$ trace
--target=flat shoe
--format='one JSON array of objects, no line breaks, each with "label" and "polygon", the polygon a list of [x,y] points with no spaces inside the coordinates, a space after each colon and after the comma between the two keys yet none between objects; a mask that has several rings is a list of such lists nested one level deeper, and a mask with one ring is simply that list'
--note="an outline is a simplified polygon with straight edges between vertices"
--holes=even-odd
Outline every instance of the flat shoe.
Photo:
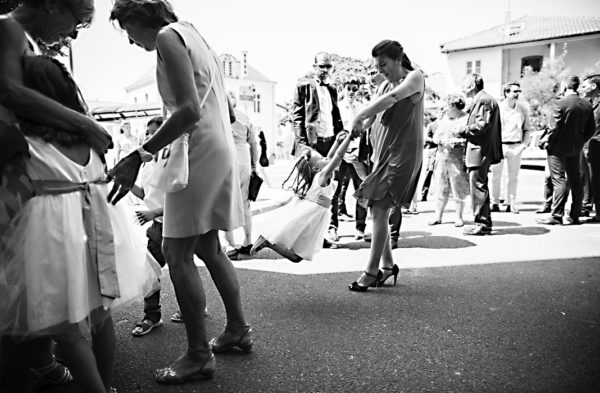
[{"label": "flat shoe", "polygon": [[144,336],[145,335],[149,333],[155,328],[162,327],[163,323],[162,319],[155,323],[148,319],[144,319],[143,321],[137,323],[135,327],[132,331],[132,335],[138,337]]},{"label": "flat shoe", "polygon": [[457,227],[463,227],[464,225],[464,224],[463,220],[456,220],[454,224],[456,228]]},{"label": "flat shoe", "polygon": [[436,220],[428,222],[428,224],[429,226],[433,226],[438,225],[442,223],[440,220]]},{"label": "flat shoe", "polygon": [[215,357],[211,352],[210,356],[204,364],[198,369],[186,373],[178,372],[170,366],[156,371],[155,380],[161,384],[179,384],[194,380],[203,379],[212,379],[216,368],[215,365]]},{"label": "flat shoe", "polygon": [[249,326],[246,326],[245,329],[241,335],[235,335],[226,330],[217,338],[213,338],[210,342],[211,349],[215,353],[220,353],[228,351],[234,349],[238,349],[246,353],[251,353],[253,345],[253,342],[251,338],[252,331]]}]

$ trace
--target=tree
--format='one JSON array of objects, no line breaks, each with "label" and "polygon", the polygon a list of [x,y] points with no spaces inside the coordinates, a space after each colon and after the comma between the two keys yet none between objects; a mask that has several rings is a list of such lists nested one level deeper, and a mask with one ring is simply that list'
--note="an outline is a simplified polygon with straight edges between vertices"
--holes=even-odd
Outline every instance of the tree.
[{"label": "tree", "polygon": [[558,57],[554,59],[545,59],[542,69],[538,72],[533,71],[530,67],[526,67],[520,82],[522,91],[522,96],[529,105],[530,123],[533,130],[543,130],[547,128],[552,114],[552,102],[555,98],[562,80],[569,74],[570,70],[565,64],[566,48],[566,43],[562,54]]}]

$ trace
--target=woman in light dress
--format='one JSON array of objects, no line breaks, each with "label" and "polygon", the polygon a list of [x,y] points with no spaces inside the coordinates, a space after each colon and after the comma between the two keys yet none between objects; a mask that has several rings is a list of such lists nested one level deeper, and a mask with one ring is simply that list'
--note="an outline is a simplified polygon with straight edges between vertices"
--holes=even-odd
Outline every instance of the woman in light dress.
[{"label": "woman in light dress", "polygon": [[[251,330],[244,316],[237,273],[221,246],[218,235],[219,230],[228,231],[242,226],[244,222],[237,163],[220,60],[196,29],[190,23],[178,20],[170,3],[165,0],[115,0],[109,19],[117,22],[127,34],[130,42],[148,51],[157,51],[157,82],[162,101],[171,115],[153,136],[132,153],[120,161],[110,173],[115,184],[108,198],[116,204],[133,186],[142,161],[149,161],[155,153],[185,133],[189,133],[189,175],[187,187],[180,191],[167,193],[164,206],[163,249],[186,328],[188,345],[186,352],[169,366],[157,371],[156,379],[158,383],[173,384],[204,377],[212,377],[215,370],[214,354],[236,348],[249,352],[252,348]],[[195,250],[206,265],[223,299],[227,316],[225,331],[209,343],[204,318],[206,299],[201,279],[193,258]]]},{"label": "woman in light dress", "polygon": [[429,225],[437,225],[442,223],[442,215],[451,194],[455,202],[456,214],[454,225],[461,228],[464,224],[462,215],[464,208],[465,200],[469,194],[469,186],[468,177],[464,163],[466,139],[453,136],[454,131],[467,123],[468,116],[463,110],[465,106],[465,99],[460,95],[451,94],[446,97],[447,106],[445,114],[438,122],[438,126],[433,137],[433,141],[438,146],[435,159],[434,180],[434,189],[437,195],[437,200],[435,210],[435,219],[429,222]]}]

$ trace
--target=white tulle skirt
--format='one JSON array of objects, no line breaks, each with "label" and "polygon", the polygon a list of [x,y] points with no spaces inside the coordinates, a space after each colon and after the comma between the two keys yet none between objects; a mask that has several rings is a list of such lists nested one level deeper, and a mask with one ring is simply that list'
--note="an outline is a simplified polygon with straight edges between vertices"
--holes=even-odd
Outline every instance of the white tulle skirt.
[{"label": "white tulle skirt", "polygon": [[291,250],[296,254],[306,260],[312,260],[315,253],[322,249],[323,240],[330,223],[331,214],[330,210],[314,202],[304,199],[296,199],[281,210],[278,214],[282,219],[271,227],[268,233],[262,235],[272,243],[284,246]]},{"label": "white tulle skirt", "polygon": [[[84,324],[90,329],[104,317],[110,315],[110,311],[157,289],[160,267],[152,267],[146,259],[146,239],[144,231],[137,222],[132,206],[122,202],[116,206],[108,205],[108,211],[113,232],[116,267],[120,297],[112,299],[100,295],[98,276],[89,253],[81,206],[82,193],[34,197],[26,204],[14,221],[11,230],[4,234],[0,242],[0,334],[22,336],[56,334],[64,330],[64,326],[72,324]],[[106,190],[104,186],[102,191],[105,197]]]}]

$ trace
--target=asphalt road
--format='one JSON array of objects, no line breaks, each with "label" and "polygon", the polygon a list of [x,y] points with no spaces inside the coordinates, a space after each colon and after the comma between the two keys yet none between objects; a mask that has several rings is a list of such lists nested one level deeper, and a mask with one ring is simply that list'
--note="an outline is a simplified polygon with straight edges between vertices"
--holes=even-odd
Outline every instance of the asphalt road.
[{"label": "asphalt road", "polygon": [[[218,355],[216,379],[168,387],[153,382],[154,370],[171,362],[186,348],[184,327],[167,319],[177,308],[170,279],[163,280],[163,308],[165,325],[146,337],[133,338],[129,331],[142,314],[142,300],[114,313],[119,343],[115,385],[119,392],[554,392],[595,392],[600,390],[600,225],[545,227],[536,224],[534,211],[541,195],[542,171],[523,171],[519,188],[521,214],[500,213],[495,216],[495,236],[465,237],[452,224],[452,213],[447,213],[449,225],[430,227],[425,223],[432,218],[433,201],[420,204],[421,214],[404,218],[400,246],[393,254],[401,269],[398,285],[376,289],[363,294],[350,292],[347,287],[362,270],[369,251],[369,243],[353,241],[353,223],[343,223],[339,231],[343,236],[339,249],[321,251],[313,261],[293,264],[268,251],[235,262],[243,290],[244,307],[254,332],[255,350],[250,356],[237,353]],[[204,267],[198,267],[206,288],[209,313],[207,324],[210,335],[219,335],[225,324],[223,305]],[[256,216],[255,234],[277,216],[278,210]],[[69,393],[78,391],[75,383],[65,387],[44,392]],[[272,183],[288,169],[275,167],[269,171]]]}]

